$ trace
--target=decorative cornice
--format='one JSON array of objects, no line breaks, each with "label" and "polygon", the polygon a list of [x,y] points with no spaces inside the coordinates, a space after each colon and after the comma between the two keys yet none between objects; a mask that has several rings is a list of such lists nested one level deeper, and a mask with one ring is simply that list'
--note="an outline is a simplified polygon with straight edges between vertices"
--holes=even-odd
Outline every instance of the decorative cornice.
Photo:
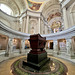
[{"label": "decorative cornice", "polygon": [[74,36],[75,36],[75,26],[72,27],[63,31],[57,33],[53,33],[45,35],[42,35],[42,36],[47,38],[47,40],[48,40],[61,39],[66,38],[64,39],[71,38]]},{"label": "decorative cornice", "polygon": [[[37,14],[41,14],[41,12],[32,11],[27,9],[28,10],[26,10],[21,14],[19,16],[15,16],[9,15],[8,14],[4,12],[0,9],[0,12],[5,15],[12,18],[19,18],[24,15],[27,14],[25,15],[30,15],[26,13],[28,12]],[[35,15],[35,17],[36,17],[36,16]]]},{"label": "decorative cornice", "polygon": [[9,17],[16,18],[18,17],[14,16],[8,14],[4,12],[0,9],[0,12],[8,16]]},{"label": "decorative cornice", "polygon": [[4,31],[11,32],[9,33],[13,34],[25,37],[29,37],[31,35],[26,33],[25,33],[14,30],[10,28],[6,25],[0,21],[0,29],[1,27]]},{"label": "decorative cornice", "polygon": [[[75,26],[72,27],[63,31],[57,33],[53,33],[44,35],[41,36],[46,37],[47,40],[52,40],[65,39],[71,39],[74,35],[75,37]],[[19,35],[19,39],[20,37],[28,39],[30,35],[31,34],[24,33],[17,31],[14,30],[10,28],[6,25],[0,21],[0,32],[1,30],[5,32],[5,33],[9,33],[13,35],[11,36],[15,35],[17,38]],[[0,33],[2,34],[1,31]]]}]

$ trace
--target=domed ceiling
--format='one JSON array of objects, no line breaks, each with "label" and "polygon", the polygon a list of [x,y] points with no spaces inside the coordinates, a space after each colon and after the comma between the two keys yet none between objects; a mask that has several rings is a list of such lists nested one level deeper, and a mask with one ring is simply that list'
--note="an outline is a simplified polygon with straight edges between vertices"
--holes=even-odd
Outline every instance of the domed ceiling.
[{"label": "domed ceiling", "polygon": [[[40,10],[40,7],[42,11],[43,9],[44,5],[46,9],[47,6],[48,8],[52,1],[53,2],[58,1],[60,0],[0,0],[0,4],[4,4],[8,6],[12,9],[13,13],[13,15],[19,15],[27,9],[29,9],[35,11]],[[48,2],[49,1],[49,3],[46,4],[46,2]],[[42,5],[42,9],[41,7]]]},{"label": "domed ceiling", "polygon": [[28,9],[36,11],[40,9],[40,8],[43,3],[44,2],[37,2],[29,0],[27,0],[28,8]]},{"label": "domed ceiling", "polygon": [[47,0],[32,0],[30,1],[40,2],[49,1]]}]

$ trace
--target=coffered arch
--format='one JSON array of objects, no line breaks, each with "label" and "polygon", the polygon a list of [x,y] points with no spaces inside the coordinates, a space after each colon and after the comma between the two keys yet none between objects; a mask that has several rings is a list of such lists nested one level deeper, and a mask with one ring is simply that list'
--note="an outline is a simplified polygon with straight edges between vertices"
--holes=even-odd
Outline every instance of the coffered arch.
[{"label": "coffered arch", "polygon": [[42,9],[42,13],[43,13],[53,5],[55,5],[59,4],[59,0],[49,0],[46,2],[45,3]]},{"label": "coffered arch", "polygon": [[45,18],[48,18],[49,15],[54,13],[59,12],[61,13],[60,6],[61,5],[55,5],[57,4],[50,6],[44,13],[43,11],[43,16],[44,14]]}]

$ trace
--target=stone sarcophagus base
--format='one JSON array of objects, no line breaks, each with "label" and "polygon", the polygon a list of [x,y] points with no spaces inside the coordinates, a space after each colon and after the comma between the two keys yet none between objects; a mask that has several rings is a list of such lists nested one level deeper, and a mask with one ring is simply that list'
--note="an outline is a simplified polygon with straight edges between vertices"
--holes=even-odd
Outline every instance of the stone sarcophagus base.
[{"label": "stone sarcophagus base", "polygon": [[50,58],[47,58],[47,53],[44,49],[46,42],[46,38],[44,37],[42,37],[38,34],[34,35],[31,35],[29,41],[30,41],[30,45],[32,49],[27,55],[27,62],[24,62],[23,60],[23,66],[26,65],[37,70],[40,70],[43,66],[44,65],[49,61],[50,61]]}]

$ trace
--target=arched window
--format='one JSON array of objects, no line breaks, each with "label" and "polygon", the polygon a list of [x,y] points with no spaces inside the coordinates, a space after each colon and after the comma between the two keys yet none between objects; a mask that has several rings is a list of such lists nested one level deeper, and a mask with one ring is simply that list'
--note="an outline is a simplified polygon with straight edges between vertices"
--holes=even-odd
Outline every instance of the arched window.
[{"label": "arched window", "polygon": [[13,13],[11,9],[11,8],[4,4],[0,4],[0,9],[4,12],[10,15],[14,14]]}]

